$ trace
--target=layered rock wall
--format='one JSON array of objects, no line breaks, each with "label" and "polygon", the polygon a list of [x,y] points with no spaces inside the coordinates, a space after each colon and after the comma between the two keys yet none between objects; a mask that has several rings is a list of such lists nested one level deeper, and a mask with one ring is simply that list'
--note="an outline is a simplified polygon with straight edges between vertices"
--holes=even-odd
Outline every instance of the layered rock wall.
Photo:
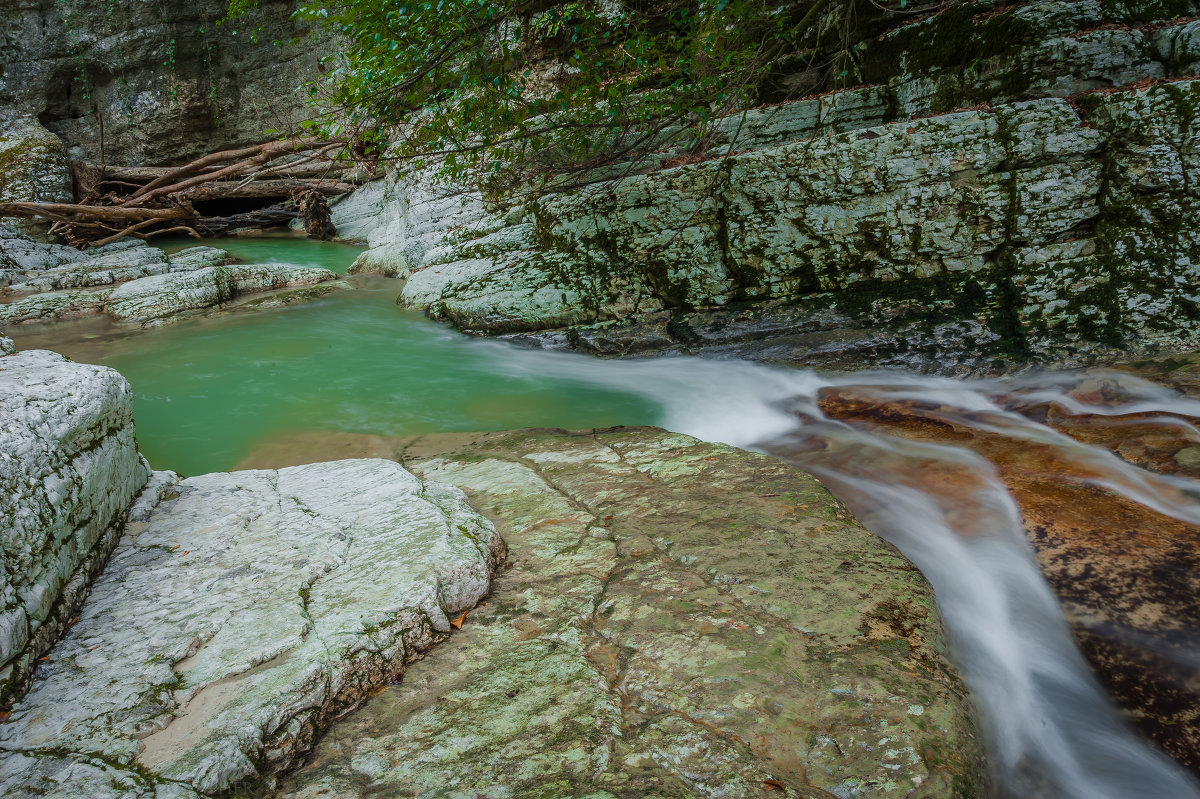
[{"label": "layered rock wall", "polygon": [[11,353],[11,342],[3,338],[0,353],[0,497],[4,534],[0,542],[0,705],[12,698],[30,680],[33,664],[48,651],[80,605],[92,581],[115,546],[129,505],[148,480],[149,469],[136,450],[132,420],[132,393],[126,380],[109,368],[72,363],[58,354],[45,351]]},{"label": "layered rock wall", "polygon": [[327,46],[290,18],[295,4],[289,0],[267,0],[241,19],[225,20],[229,4],[223,0],[205,0],[183,4],[154,0],[115,2],[111,0],[0,0],[0,123],[19,117],[38,121],[68,144],[72,157],[94,163],[123,164],[168,163],[230,146],[260,142],[298,122],[308,96],[304,84],[316,77]]},{"label": "layered rock wall", "polygon": [[[487,208],[479,195],[438,189],[426,174],[397,175],[339,208],[336,219],[370,246],[358,267],[410,275],[402,301],[477,332],[530,334],[540,343],[608,354],[729,346],[741,354],[794,362],[845,365],[866,361],[939,370],[989,371],[1017,361],[1082,361],[1122,346],[1189,347],[1200,336],[1199,201],[1192,174],[1200,167],[1200,83],[1184,79],[1200,65],[1200,27],[1194,2],[1043,2],[1010,4],[982,2],[959,5],[861,44],[856,68],[865,85],[736,116],[715,125],[707,155],[666,148],[641,175],[597,183],[508,208]],[[746,351],[745,341],[789,335],[788,345]]]}]

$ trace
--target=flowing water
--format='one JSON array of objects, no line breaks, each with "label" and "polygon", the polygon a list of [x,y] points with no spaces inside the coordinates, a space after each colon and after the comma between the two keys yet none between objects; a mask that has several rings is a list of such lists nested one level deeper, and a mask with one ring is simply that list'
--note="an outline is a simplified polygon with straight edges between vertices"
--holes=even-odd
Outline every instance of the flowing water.
[{"label": "flowing water", "polygon": [[[306,440],[310,432],[383,436],[540,426],[576,428],[649,424],[772,454],[820,477],[872,531],[890,541],[921,569],[933,585],[962,670],[980,708],[1000,795],[1029,799],[1187,799],[1200,793],[1188,773],[1137,736],[1092,675],[1061,609],[1067,606],[1075,632],[1086,637],[1090,605],[1042,575],[1053,573],[1053,559],[1029,543],[1040,513],[1057,540],[1056,515],[1112,512],[1144,535],[1147,548],[1184,539],[1200,550],[1200,472],[1180,465],[1199,440],[1200,402],[1130,376],[1051,375],[1034,378],[969,382],[898,374],[823,375],[736,362],[682,358],[606,361],[468,338],[393,305],[399,283],[377,279],[304,306],[185,322],[163,329],[129,333],[95,321],[13,331],[19,347],[50,346],[76,358],[115,366],[133,384],[139,443],[155,467],[190,473],[233,468],[262,444]],[[1122,617],[1103,629],[1128,622],[1130,636],[1169,668],[1196,669],[1200,664],[1195,618],[1143,625]],[[235,241],[229,246],[245,259],[319,263],[344,271],[355,251],[296,240]],[[1168,585],[1197,586],[1183,567],[1156,572]],[[1149,436],[1164,451],[1120,449]]]}]

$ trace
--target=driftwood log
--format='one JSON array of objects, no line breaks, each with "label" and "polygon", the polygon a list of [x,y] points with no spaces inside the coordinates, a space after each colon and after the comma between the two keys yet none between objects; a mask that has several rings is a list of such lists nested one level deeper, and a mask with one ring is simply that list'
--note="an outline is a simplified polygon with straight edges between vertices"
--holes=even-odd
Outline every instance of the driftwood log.
[{"label": "driftwood log", "polygon": [[326,198],[352,192],[365,172],[373,172],[373,164],[365,170],[343,159],[351,150],[347,142],[305,138],[295,138],[213,153],[179,166],[157,167],[114,167],[106,165],[75,164],[76,203],[0,203],[0,217],[42,218],[53,223],[51,231],[78,246],[99,246],[129,235],[147,239],[172,232],[195,236],[220,234],[238,227],[268,227],[302,216],[311,235],[324,238],[334,235]]}]

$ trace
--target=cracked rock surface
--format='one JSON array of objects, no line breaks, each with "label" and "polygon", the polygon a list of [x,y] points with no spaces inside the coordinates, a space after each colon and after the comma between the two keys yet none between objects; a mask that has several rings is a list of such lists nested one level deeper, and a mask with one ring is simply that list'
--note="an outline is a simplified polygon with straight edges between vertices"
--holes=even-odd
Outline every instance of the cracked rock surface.
[{"label": "cracked rock surface", "polygon": [[0,337],[0,473],[0,707],[26,683],[33,663],[49,649],[117,541],[126,509],[147,480],[149,469],[136,450],[132,417],[132,390],[120,373],[105,367],[73,363],[53,352],[34,350],[12,354],[12,340]]},{"label": "cracked rock surface", "polygon": [[470,612],[461,631],[408,671],[402,683],[385,691],[335,727],[318,746],[313,762],[284,781],[282,793],[291,799],[363,799],[380,796],[461,797],[759,797],[767,780],[776,780],[790,797],[942,797],[983,795],[982,767],[962,688],[947,667],[931,591],[917,571],[885,543],[870,534],[815,480],[768,458],[656,430],[642,429],[583,434],[543,431],[420,438],[404,452],[407,465],[426,478],[457,484],[505,535],[510,555],[485,604]]},{"label": "cracked rock surface", "polygon": [[9,797],[189,797],[243,790],[261,796],[277,773],[296,764],[331,721],[406,669],[404,665],[451,630],[448,617],[474,606],[486,593],[503,545],[493,526],[469,508],[461,490],[420,480],[391,460],[349,460],[277,470],[203,475],[178,482],[170,475],[156,474],[155,497],[135,506],[123,537],[75,623],[37,671],[32,688],[0,728],[0,794]]}]

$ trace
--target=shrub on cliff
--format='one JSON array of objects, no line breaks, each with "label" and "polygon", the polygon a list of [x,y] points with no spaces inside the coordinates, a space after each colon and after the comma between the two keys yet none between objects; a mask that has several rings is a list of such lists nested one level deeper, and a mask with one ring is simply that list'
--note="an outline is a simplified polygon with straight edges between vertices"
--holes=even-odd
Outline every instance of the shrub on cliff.
[{"label": "shrub on cliff", "polygon": [[[344,42],[342,55],[333,60],[326,100],[334,110],[321,121],[333,128],[350,127],[367,138],[386,136],[396,158],[443,158],[443,173],[452,180],[483,173],[495,187],[569,181],[570,174],[605,164],[633,163],[669,138],[699,148],[712,119],[776,97],[771,84],[781,69],[803,68],[823,74],[819,89],[848,72],[846,53],[863,10],[877,16],[887,3],[899,9],[908,1],[864,2],[849,0],[483,0],[307,0],[295,13],[331,29]],[[258,0],[233,0],[231,14],[242,12]]]}]

